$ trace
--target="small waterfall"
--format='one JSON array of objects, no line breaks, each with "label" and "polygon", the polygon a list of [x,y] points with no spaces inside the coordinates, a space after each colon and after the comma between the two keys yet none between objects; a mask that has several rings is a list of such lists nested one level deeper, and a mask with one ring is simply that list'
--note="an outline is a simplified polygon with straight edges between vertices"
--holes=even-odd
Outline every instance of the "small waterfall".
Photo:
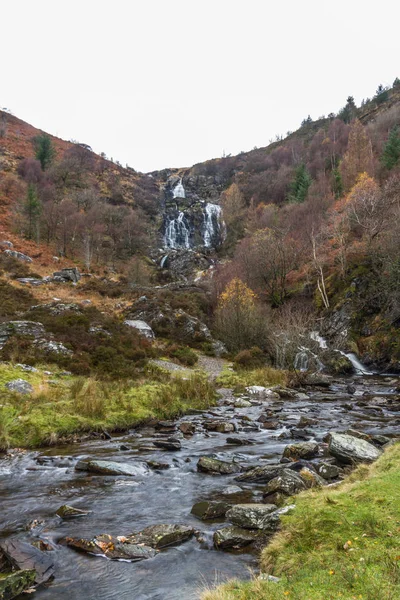
[{"label": "small waterfall", "polygon": [[310,337],[311,339],[319,344],[320,349],[326,349],[328,348],[326,340],[322,337],[318,331],[313,331],[310,333]]},{"label": "small waterfall", "polygon": [[173,192],[173,198],[185,198],[185,190],[182,183],[182,177],[179,181],[179,183],[174,187]]},{"label": "small waterfall", "polygon": [[354,353],[346,353],[342,351],[339,352],[344,356],[347,357],[350,362],[351,362],[355,371],[357,375],[373,375],[374,373],[370,371],[365,367]]},{"label": "small waterfall", "polygon": [[161,259],[160,266],[162,268],[164,268],[164,266],[168,258],[168,254],[167,254]]},{"label": "small waterfall", "polygon": [[189,231],[185,217],[184,213],[180,212],[177,218],[169,220],[166,226],[165,234],[164,239],[164,246],[167,248],[190,248],[189,235]]},{"label": "small waterfall", "polygon": [[294,364],[294,368],[299,371],[303,372],[308,370],[309,359],[307,354],[303,349],[296,354]]},{"label": "small waterfall", "polygon": [[207,203],[205,207],[204,216],[204,234],[203,232],[204,245],[207,247],[211,247],[214,236],[220,232],[221,228],[221,207],[215,204]]}]

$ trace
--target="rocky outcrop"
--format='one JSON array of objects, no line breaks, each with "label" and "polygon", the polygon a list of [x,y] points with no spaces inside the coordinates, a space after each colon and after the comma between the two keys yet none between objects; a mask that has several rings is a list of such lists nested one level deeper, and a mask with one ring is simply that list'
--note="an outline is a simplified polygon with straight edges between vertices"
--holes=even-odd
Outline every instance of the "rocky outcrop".
[{"label": "rocky outcrop", "polygon": [[30,257],[20,252],[10,249],[4,250],[4,254],[20,261],[28,263],[32,263],[33,259]]},{"label": "rocky outcrop", "polygon": [[143,475],[148,472],[148,466],[144,463],[124,463],[102,460],[79,460],[75,466],[76,471],[85,471],[91,473],[100,475],[121,476],[134,476]]},{"label": "rocky outcrop", "polygon": [[16,335],[26,337],[32,337],[35,339],[39,339],[44,337],[45,333],[44,327],[41,323],[32,321],[10,321],[0,325],[0,349],[4,346],[7,341],[11,336]]},{"label": "rocky outcrop", "polygon": [[82,278],[78,269],[74,267],[75,268],[65,268],[53,273],[52,280],[58,282],[69,282],[76,283]]},{"label": "rocky outcrop", "polygon": [[125,320],[124,325],[128,326],[137,330],[140,335],[148,339],[153,340],[155,337],[154,333],[151,327],[145,321],[141,320]]},{"label": "rocky outcrop", "polygon": [[335,433],[331,433],[329,441],[329,453],[341,462],[345,464],[352,464],[356,462],[373,462],[381,455],[382,451],[367,441],[355,437],[351,435]]}]

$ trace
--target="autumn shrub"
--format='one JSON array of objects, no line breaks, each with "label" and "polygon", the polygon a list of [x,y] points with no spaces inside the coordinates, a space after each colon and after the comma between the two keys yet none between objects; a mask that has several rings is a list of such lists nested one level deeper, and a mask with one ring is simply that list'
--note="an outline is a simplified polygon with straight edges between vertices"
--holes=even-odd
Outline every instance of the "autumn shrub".
[{"label": "autumn shrub", "polygon": [[173,345],[168,348],[168,356],[176,359],[182,364],[186,366],[193,366],[198,362],[198,357],[196,353],[192,350],[185,346]]},{"label": "autumn shrub", "polygon": [[238,353],[234,358],[234,369],[253,369],[264,366],[267,362],[267,358],[264,352],[259,348],[255,346],[248,350],[244,350]]},{"label": "autumn shrub", "polygon": [[26,310],[35,303],[33,296],[26,290],[15,287],[4,281],[0,281],[0,319],[14,317],[19,313]]}]

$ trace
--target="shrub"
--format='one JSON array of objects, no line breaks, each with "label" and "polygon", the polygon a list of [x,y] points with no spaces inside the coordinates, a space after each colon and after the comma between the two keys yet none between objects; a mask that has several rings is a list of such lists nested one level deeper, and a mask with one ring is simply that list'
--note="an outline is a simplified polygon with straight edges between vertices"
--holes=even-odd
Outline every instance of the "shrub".
[{"label": "shrub", "polygon": [[196,364],[198,360],[198,357],[196,353],[188,347],[174,345],[169,348],[168,353],[169,357],[175,358],[181,363],[187,366],[192,366]]},{"label": "shrub", "polygon": [[35,303],[33,296],[26,290],[17,288],[4,281],[0,281],[0,318],[5,317],[15,317],[19,312],[24,311]]},{"label": "shrub", "polygon": [[255,346],[249,350],[244,350],[238,353],[234,358],[234,369],[253,369],[264,366],[266,362],[266,357],[263,351],[259,348]]}]

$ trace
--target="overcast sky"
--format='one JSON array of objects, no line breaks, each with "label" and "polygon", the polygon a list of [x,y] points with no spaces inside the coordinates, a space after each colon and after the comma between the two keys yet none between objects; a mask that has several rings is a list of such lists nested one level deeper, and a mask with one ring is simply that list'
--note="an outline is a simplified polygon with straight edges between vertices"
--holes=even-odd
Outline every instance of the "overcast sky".
[{"label": "overcast sky", "polygon": [[393,0],[337,0],[333,2],[326,0],[212,0],[11,0],[1,2],[0,65],[0,107],[7,107],[18,117],[52,134],[89,144],[93,149],[141,171],[190,165],[211,158],[267,145],[271,138],[297,128],[308,113],[313,118],[339,110],[350,93],[360,103],[362,99],[373,95],[379,83],[391,84],[400,73],[400,38],[398,34],[398,3]]}]

